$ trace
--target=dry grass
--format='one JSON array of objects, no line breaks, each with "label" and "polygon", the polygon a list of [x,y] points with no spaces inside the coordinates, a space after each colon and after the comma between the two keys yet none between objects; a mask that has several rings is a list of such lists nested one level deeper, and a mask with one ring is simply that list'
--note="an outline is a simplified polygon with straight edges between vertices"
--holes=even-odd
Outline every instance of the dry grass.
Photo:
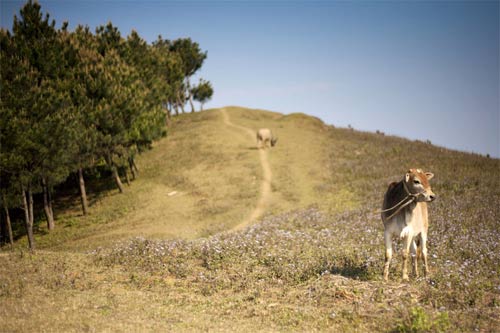
[{"label": "dry grass", "polygon": [[[225,126],[218,110],[177,117],[169,136],[139,158],[140,177],[122,196],[111,192],[93,204],[91,217],[81,217],[72,208],[60,216],[59,230],[49,235],[37,235],[37,242],[45,249],[32,255],[22,251],[22,240],[15,252],[0,254],[0,305],[1,330],[12,332],[20,331],[308,331],[493,332],[499,327],[500,281],[500,245],[498,240],[500,189],[500,160],[451,151],[420,142],[326,126],[318,120],[299,114],[284,116],[276,113],[238,108],[227,108],[232,122],[248,128],[270,127],[280,139],[268,156],[273,175],[271,199],[266,216],[260,223],[238,232],[225,233],[252,212],[258,198],[262,174],[255,142],[248,142],[248,136]],[[430,205],[431,222],[429,247],[432,277],[403,284],[399,281],[401,260],[395,257],[389,284],[380,280],[383,257],[382,221],[372,212],[379,208],[387,183],[400,179],[409,166],[434,171],[433,188],[439,198]]]},{"label": "dry grass", "polygon": [[[153,149],[142,154],[138,160],[140,176],[122,196],[114,190],[96,200],[89,217],[81,217],[78,208],[78,200],[73,200],[76,206],[59,216],[59,223],[70,228],[61,228],[39,240],[38,245],[43,248],[77,250],[93,249],[98,246],[108,246],[110,242],[135,236],[192,239],[209,236],[232,228],[249,216],[256,205],[261,187],[262,172],[256,142],[245,133],[225,125],[218,109],[201,113],[182,115],[176,118],[168,137],[156,143]],[[330,149],[327,126],[315,119],[302,115],[283,115],[264,111],[235,108],[228,108],[233,123],[255,130],[261,127],[272,128],[280,140],[276,148],[271,150],[267,156],[273,173],[272,194],[265,214],[274,214],[311,205],[317,205],[325,209],[346,208],[337,201],[342,200],[346,205],[353,206],[348,193],[333,193],[320,190],[329,177],[328,164]],[[309,147],[302,150],[296,147]]]}]

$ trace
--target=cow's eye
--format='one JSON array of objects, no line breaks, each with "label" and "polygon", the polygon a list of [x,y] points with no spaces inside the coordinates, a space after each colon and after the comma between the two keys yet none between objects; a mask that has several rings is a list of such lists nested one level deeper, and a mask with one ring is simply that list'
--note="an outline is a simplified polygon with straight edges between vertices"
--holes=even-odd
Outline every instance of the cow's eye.
[{"label": "cow's eye", "polygon": [[416,185],[420,184],[420,181],[416,179],[414,180],[414,184],[418,184]]}]

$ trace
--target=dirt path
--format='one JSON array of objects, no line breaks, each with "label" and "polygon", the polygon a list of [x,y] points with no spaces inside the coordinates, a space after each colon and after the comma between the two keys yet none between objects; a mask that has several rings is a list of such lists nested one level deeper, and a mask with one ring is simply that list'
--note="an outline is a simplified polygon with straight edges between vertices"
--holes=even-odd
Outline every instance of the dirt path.
[{"label": "dirt path", "polygon": [[[271,195],[271,188],[272,174],[267,155],[267,151],[264,149],[259,149],[260,162],[263,172],[263,177],[258,201],[256,206],[246,219],[231,229],[232,230],[239,230],[249,225],[260,217],[261,217],[268,205]],[[249,128],[232,123],[226,109],[221,109],[224,123],[229,126],[237,129],[246,133],[254,143],[256,139],[256,132]]]}]

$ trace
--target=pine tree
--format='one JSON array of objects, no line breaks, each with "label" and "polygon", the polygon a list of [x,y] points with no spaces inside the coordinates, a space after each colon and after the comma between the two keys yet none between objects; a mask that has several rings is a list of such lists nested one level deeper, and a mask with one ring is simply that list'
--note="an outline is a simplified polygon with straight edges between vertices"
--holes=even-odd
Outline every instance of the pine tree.
[{"label": "pine tree", "polygon": [[44,209],[49,231],[55,226],[51,195],[54,187],[66,179],[70,173],[77,171],[84,215],[88,212],[84,175],[85,170],[105,161],[111,170],[119,190],[123,191],[119,172],[124,170],[128,181],[128,167],[135,179],[138,170],[134,160],[136,155],[165,133],[164,124],[169,122],[172,109],[184,111],[184,104],[188,99],[194,112],[193,95],[203,104],[213,93],[209,82],[190,89],[190,77],[201,67],[206,56],[195,43],[188,39],[180,39],[173,42],[160,38],[150,46],[133,30],[125,41],[111,22],[97,28],[94,35],[87,27],[78,26],[74,32],[68,32],[66,22],[59,31],[46,13],[43,17],[40,4],[30,0],[21,9],[19,17],[15,16],[12,33],[0,29],[0,78],[1,82],[0,115],[0,181],[1,199],[6,221],[9,221],[9,209],[20,206],[24,209],[26,230],[30,249],[34,248],[33,226],[34,222],[33,194],[43,193]]},{"label": "pine tree", "polygon": [[207,56],[207,52],[202,52],[198,43],[194,42],[189,38],[181,38],[174,41],[171,46],[171,51],[178,54],[180,56],[182,69],[185,82],[181,89],[178,91],[179,95],[187,94],[185,99],[189,100],[191,107],[191,112],[194,112],[193,97],[191,93],[191,89],[190,78],[202,67],[203,63]]},{"label": "pine tree", "polygon": [[129,66],[133,67],[138,76],[137,79],[140,83],[140,94],[135,97],[136,101],[141,101],[136,106],[135,112],[137,116],[131,126],[128,146],[129,166],[134,178],[136,169],[134,160],[135,154],[150,146],[153,141],[160,138],[163,133],[163,116],[162,103],[166,98],[167,83],[161,79],[161,60],[160,55],[153,47],[148,45],[134,30],[128,37],[122,49],[122,57]]},{"label": "pine tree", "polygon": [[160,65],[159,71],[161,76],[161,80],[166,84],[165,94],[166,98],[165,104],[167,109],[167,121],[173,110],[177,116],[179,113],[180,102],[179,93],[183,88],[183,83],[185,79],[182,59],[179,53],[173,52],[171,42],[168,40],[164,40],[160,35],[157,40],[153,43],[153,47],[160,56]]},{"label": "pine tree", "polygon": [[127,65],[120,55],[123,47],[123,42],[117,29],[110,22],[108,25],[99,27],[96,32],[99,53],[102,57],[102,70],[104,74],[100,79],[100,98],[96,107],[96,116],[98,136],[98,149],[111,170],[119,191],[123,193],[123,186],[118,171],[128,163],[128,150],[131,140],[131,131],[140,114],[143,98],[141,94],[143,86],[138,77],[136,70],[131,66]]},{"label": "pine tree", "polygon": [[2,33],[2,101],[2,119],[5,119],[2,135],[7,139],[2,142],[2,164],[7,167],[11,181],[11,188],[20,188],[26,219],[26,226],[30,248],[34,248],[33,229],[33,192],[44,192],[44,206],[49,230],[54,227],[54,221],[51,200],[51,188],[66,178],[70,171],[69,158],[72,154],[71,117],[71,102],[67,90],[68,78],[67,73],[72,61],[72,50],[64,45],[55,26],[55,21],[50,22],[48,13],[43,19],[40,4],[29,1],[20,11],[20,18],[14,17],[13,34]]},{"label": "pine tree", "polygon": [[23,105],[26,109],[25,120],[30,127],[25,137],[30,145],[25,153],[29,164],[26,170],[30,175],[27,186],[30,192],[43,190],[44,196],[44,206],[49,230],[54,229],[54,220],[50,196],[52,186],[64,181],[70,172],[70,164],[69,160],[73,153],[75,139],[71,137],[72,117],[72,103],[67,89],[69,80],[68,68],[72,66],[74,61],[74,50],[64,43],[55,27],[55,21],[49,21],[49,13],[43,19],[40,4],[29,1],[20,11],[21,19],[15,18],[13,29],[17,56],[28,61],[30,67],[36,74],[29,90],[30,103]]},{"label": "pine tree", "polygon": [[203,111],[203,105],[209,100],[210,100],[213,95],[213,89],[211,83],[202,79],[200,79],[200,81],[198,85],[194,87],[193,86],[192,92],[193,96],[196,101],[200,102],[200,111]]},{"label": "pine tree", "polygon": [[94,105],[98,103],[100,98],[100,92],[99,82],[101,82],[102,70],[102,57],[97,51],[97,42],[95,37],[90,31],[89,27],[78,26],[73,33],[67,34],[65,36],[77,51],[76,57],[77,59],[76,65],[72,68],[72,84],[70,88],[76,126],[73,128],[74,132],[74,138],[76,138],[77,148],[72,160],[73,170],[77,172],[78,176],[78,185],[81,199],[82,209],[84,215],[88,214],[89,205],[87,198],[87,193],[84,176],[84,170],[93,166],[99,158],[99,153],[97,149],[97,141],[98,133],[95,120],[96,116]]},{"label": "pine tree", "polygon": [[[2,183],[2,191],[12,196],[16,193],[25,199],[26,194],[24,190],[33,180],[31,158],[34,147],[29,134],[30,128],[28,113],[28,107],[32,101],[30,91],[37,78],[37,71],[31,67],[28,59],[19,55],[15,39],[6,31],[2,29],[0,33],[1,70],[0,129],[0,140],[2,150],[0,156],[0,168]],[[34,242],[32,230],[33,222],[29,215],[28,200],[24,200],[22,206],[26,214],[25,225],[28,238],[29,248],[34,249]],[[3,200],[3,204],[10,208],[11,200]]]}]

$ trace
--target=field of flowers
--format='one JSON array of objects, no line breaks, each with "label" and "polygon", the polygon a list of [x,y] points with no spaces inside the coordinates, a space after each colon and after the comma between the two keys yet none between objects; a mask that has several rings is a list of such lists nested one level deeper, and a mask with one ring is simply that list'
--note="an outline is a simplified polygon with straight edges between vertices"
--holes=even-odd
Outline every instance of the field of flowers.
[{"label": "field of flowers", "polygon": [[[262,222],[237,233],[221,233],[209,238],[187,241],[177,240],[159,241],[137,238],[117,245],[112,249],[94,251],[95,262],[106,267],[120,267],[136,275],[136,281],[152,281],[156,283],[173,278],[199,294],[214,297],[230,294],[242,294],[253,302],[259,299],[273,300],[278,304],[286,304],[295,310],[294,315],[286,314],[287,321],[271,320],[279,330],[289,326],[301,329],[347,328],[351,330],[400,331],[465,331],[496,331],[500,325],[500,252],[499,234],[500,220],[500,161],[475,155],[452,152],[423,143],[371,134],[332,129],[332,138],[338,140],[331,157],[332,176],[319,191],[335,191],[343,188],[355,193],[358,208],[343,212],[335,211],[325,212],[313,207],[264,218]],[[432,185],[438,199],[430,205],[429,255],[431,275],[427,278],[411,279],[408,284],[401,283],[401,259],[395,254],[389,283],[384,283],[381,278],[384,255],[382,222],[375,211],[379,208],[386,183],[401,179],[405,171],[400,165],[425,168],[437,174]]]},{"label": "field of flowers", "polygon": [[[37,331],[79,332],[84,331],[191,331],[410,332],[498,332],[500,325],[500,160],[436,147],[429,143],[327,126],[304,115],[284,116],[242,109],[240,114],[253,121],[272,121],[280,131],[280,143],[270,156],[274,165],[272,189],[275,200],[287,202],[248,228],[238,231],[219,231],[239,222],[215,209],[203,211],[204,216],[180,209],[177,215],[159,198],[160,215],[144,215],[145,221],[135,225],[122,211],[138,206],[139,213],[152,207],[137,196],[115,196],[115,210],[102,203],[105,218],[96,207],[84,233],[77,226],[85,221],[78,218],[57,232],[65,237],[40,236],[41,250],[28,254],[20,245],[13,251],[0,253],[0,316],[0,331],[16,332]],[[388,283],[381,278],[384,259],[383,228],[378,211],[389,182],[401,180],[407,169],[417,167],[435,173],[430,185],[438,198],[429,205],[430,222],[428,243],[430,276],[417,278],[411,275],[408,283],[401,282],[401,257],[395,253]],[[161,173],[162,170],[191,170],[200,163],[199,156],[208,158],[189,131],[191,127],[206,138],[219,138],[212,133],[218,114],[208,110],[196,127],[191,122],[199,118],[182,118],[186,136],[172,136],[178,148],[195,146],[188,159],[169,159],[165,149],[143,168],[154,184],[177,180],[175,172]],[[127,235],[139,235],[143,226],[152,225],[165,216],[163,227],[184,224],[186,220],[170,221],[185,215],[222,222],[215,231],[187,239],[159,239],[137,237],[112,244],[113,235],[100,234],[103,229],[129,229]],[[297,124],[305,127],[299,141],[320,153],[322,161],[305,159],[295,153],[293,138]],[[228,177],[219,167],[220,160],[230,159],[214,155],[203,174],[205,178]],[[236,188],[246,189],[249,177],[234,177],[230,189],[219,193],[220,204]],[[224,182],[191,185],[197,192],[203,184],[207,206],[213,201],[214,187],[223,188]],[[77,241],[88,242],[88,233],[102,237],[102,247],[89,243],[83,253]],[[226,200],[245,208],[253,199],[236,195]],[[231,149],[239,149],[249,156],[253,153],[245,141]],[[242,160],[241,164],[233,164],[230,171],[241,174],[241,165],[253,165]],[[190,187],[186,187],[183,200],[188,201]],[[110,215],[119,212],[121,223],[111,223],[119,218]],[[292,202],[303,205],[288,211]],[[223,148],[222,139],[212,144]],[[148,186],[141,190],[152,196]],[[286,163],[294,164],[292,173]],[[231,136],[232,131],[219,131]],[[138,180],[134,188],[141,188]]]}]

